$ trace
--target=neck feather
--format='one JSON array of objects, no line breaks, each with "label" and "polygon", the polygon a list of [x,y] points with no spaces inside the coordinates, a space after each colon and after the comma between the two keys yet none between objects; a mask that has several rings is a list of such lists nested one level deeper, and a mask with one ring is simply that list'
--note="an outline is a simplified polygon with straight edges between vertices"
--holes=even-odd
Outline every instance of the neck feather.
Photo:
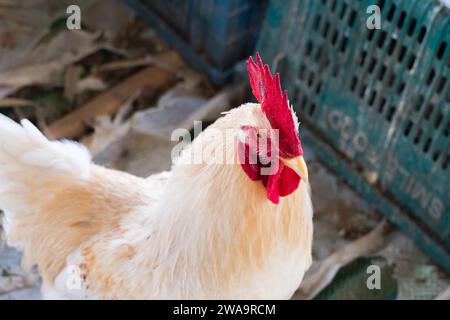
[{"label": "neck feather", "polygon": [[[211,130],[207,129],[201,134],[184,153],[182,157],[187,157],[200,150],[205,154],[209,154],[208,146],[221,144],[226,154],[226,164],[181,164],[175,165],[156,211],[161,212],[154,226],[161,244],[160,257],[167,257],[167,251],[171,251],[171,255],[175,261],[195,267],[199,283],[219,279],[215,275],[219,274],[222,282],[230,284],[238,272],[241,276],[248,275],[265,265],[277,250],[294,251],[305,247],[306,252],[310,252],[312,229],[312,208],[308,188],[303,182],[293,194],[281,199],[278,205],[271,203],[266,197],[266,190],[260,182],[251,181],[245,174],[237,161],[236,146],[236,139],[211,143]],[[219,121],[215,129],[221,130]],[[230,282],[226,281],[225,277],[230,277]]]}]

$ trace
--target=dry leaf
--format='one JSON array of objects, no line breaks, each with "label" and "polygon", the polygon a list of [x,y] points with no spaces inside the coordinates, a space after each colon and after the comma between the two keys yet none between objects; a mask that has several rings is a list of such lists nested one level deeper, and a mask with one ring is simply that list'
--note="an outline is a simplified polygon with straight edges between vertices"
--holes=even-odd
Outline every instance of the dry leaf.
[{"label": "dry leaf", "polygon": [[293,299],[312,299],[333,280],[340,268],[355,260],[355,259],[378,251],[386,245],[393,228],[391,224],[384,219],[376,228],[366,235],[350,243],[323,260],[318,270],[313,274],[305,278],[297,292],[294,294]]},{"label": "dry leaf", "polygon": [[39,84],[43,85],[50,84],[57,82],[63,70],[69,65],[88,55],[93,53],[101,48],[103,44],[98,39],[99,35],[77,30],[59,33],[49,44],[43,44],[34,51],[35,55],[46,55],[49,61],[35,64],[26,65],[10,70],[5,71],[0,73],[0,87],[12,90],[16,90],[22,87],[32,85]]},{"label": "dry leaf", "polygon": [[91,76],[86,78],[82,79],[77,82],[76,93],[79,94],[84,92],[85,91],[102,91],[108,88],[107,84],[100,78],[93,76]]},{"label": "dry leaf", "polygon": [[82,66],[77,66],[71,65],[66,68],[66,70],[64,84],[64,97],[70,102],[72,102],[77,92],[78,81],[82,71]]},{"label": "dry leaf", "polygon": [[137,99],[141,92],[137,92],[129,98],[120,108],[113,120],[110,115],[102,115],[95,118],[93,126],[94,128],[94,133],[89,138],[82,141],[94,156],[95,156],[107,148],[107,147],[123,137],[128,133],[130,126],[130,122],[124,122],[124,118],[130,111],[132,107],[132,103]]},{"label": "dry leaf", "polygon": [[436,297],[435,300],[450,300],[450,286],[449,286]]}]

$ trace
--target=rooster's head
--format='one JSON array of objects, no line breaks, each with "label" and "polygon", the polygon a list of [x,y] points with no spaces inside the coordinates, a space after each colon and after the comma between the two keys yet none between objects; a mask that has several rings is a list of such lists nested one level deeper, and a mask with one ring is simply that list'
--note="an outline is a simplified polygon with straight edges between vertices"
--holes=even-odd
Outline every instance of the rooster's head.
[{"label": "rooster's head", "polygon": [[303,152],[298,133],[298,121],[288,101],[287,92],[282,93],[279,74],[272,76],[268,65],[263,65],[261,58],[257,53],[256,64],[251,56],[248,60],[247,65],[251,88],[254,95],[260,104],[260,111],[265,119],[266,126],[243,125],[240,129],[238,145],[238,155],[241,166],[248,177],[255,181],[260,180],[267,191],[267,198],[275,204],[279,203],[279,198],[293,193],[298,187],[301,180],[307,183],[308,175],[307,168],[303,158]]}]

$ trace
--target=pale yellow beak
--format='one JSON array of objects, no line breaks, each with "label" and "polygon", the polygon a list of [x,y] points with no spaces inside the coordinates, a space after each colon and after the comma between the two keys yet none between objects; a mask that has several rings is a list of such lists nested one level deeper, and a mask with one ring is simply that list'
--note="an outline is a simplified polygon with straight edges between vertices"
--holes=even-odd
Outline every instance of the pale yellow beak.
[{"label": "pale yellow beak", "polygon": [[308,182],[308,170],[305,162],[303,156],[293,158],[289,159],[282,159],[283,164],[288,167],[290,168],[300,176],[302,180],[306,183]]}]

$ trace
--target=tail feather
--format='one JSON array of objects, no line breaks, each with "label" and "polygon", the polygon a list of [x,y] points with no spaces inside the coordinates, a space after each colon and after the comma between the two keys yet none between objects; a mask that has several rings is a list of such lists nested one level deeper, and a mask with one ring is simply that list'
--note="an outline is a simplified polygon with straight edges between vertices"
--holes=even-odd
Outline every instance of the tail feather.
[{"label": "tail feather", "polygon": [[36,264],[41,272],[45,284],[51,284],[59,272],[64,268],[67,256],[79,247],[81,243],[103,232],[107,232],[118,225],[120,220],[136,206],[146,205],[155,200],[147,192],[149,184],[146,180],[122,172],[106,169],[92,164],[89,152],[82,146],[74,142],[66,141],[49,141],[31,122],[24,120],[19,124],[0,114],[0,209],[4,210],[3,226],[8,244],[24,251],[23,262],[24,267],[30,267]]},{"label": "tail feather", "polygon": [[86,148],[74,142],[66,141],[49,141],[29,120],[22,120],[21,125],[0,114],[0,209],[4,211],[3,219],[3,226],[8,244],[24,250],[24,266],[29,267],[38,262],[37,256],[53,241],[54,233],[58,228],[57,221],[64,215],[56,216],[49,216],[53,213],[49,205],[56,199],[59,192],[88,179],[91,171],[91,157]]},{"label": "tail feather", "polygon": [[19,169],[23,169],[24,166],[37,169],[50,169],[50,173],[64,173],[77,176],[87,177],[89,171],[91,160],[91,156],[85,147],[77,143],[70,141],[49,141],[29,120],[22,120],[20,125],[7,117],[0,114],[0,167],[7,169],[0,171],[3,173]]}]

